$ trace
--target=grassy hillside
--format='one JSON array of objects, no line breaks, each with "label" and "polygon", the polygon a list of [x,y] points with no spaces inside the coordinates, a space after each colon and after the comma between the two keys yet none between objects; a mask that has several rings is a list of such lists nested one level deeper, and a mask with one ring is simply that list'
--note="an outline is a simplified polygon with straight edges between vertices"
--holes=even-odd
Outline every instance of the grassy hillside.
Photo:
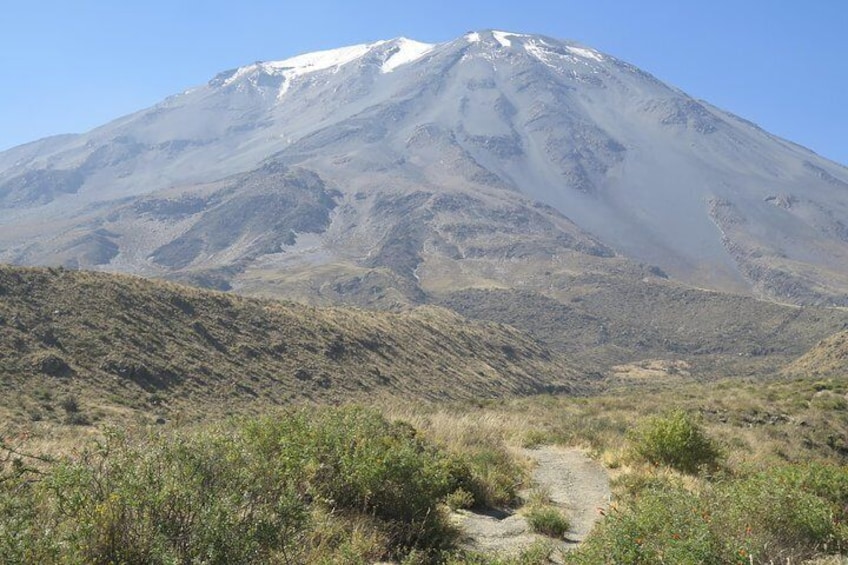
[{"label": "grassy hillside", "polygon": [[375,313],[346,309],[326,309],[246,298],[122,276],[76,271],[0,267],[0,408],[6,421],[71,420],[80,423],[103,417],[122,417],[128,409],[165,417],[227,412],[245,404],[254,408],[306,399],[327,402],[386,395],[434,399],[480,398],[554,390],[575,391],[582,387],[578,373],[557,355],[510,327],[467,322],[453,313],[437,308],[423,308],[400,314]]},{"label": "grassy hillside", "polygon": [[464,262],[462,268],[442,263],[436,268],[429,262],[419,269],[421,288],[385,269],[315,267],[309,260],[271,274],[248,270],[237,289],[240,293],[287,298],[319,305],[349,304],[365,308],[395,310],[426,304],[448,308],[469,319],[508,324],[523,331],[594,371],[607,372],[615,365],[647,360],[686,361],[693,375],[703,378],[753,376],[777,371],[817,343],[848,325],[848,310],[816,306],[799,307],[761,300],[748,296],[691,288],[663,278],[655,269],[606,259],[603,267],[589,263],[553,265],[543,260],[528,258],[515,260]]},{"label": "grassy hillside", "polygon": [[786,373],[790,375],[803,375],[837,377],[845,377],[848,373],[848,331],[841,331],[821,341],[785,369]]}]

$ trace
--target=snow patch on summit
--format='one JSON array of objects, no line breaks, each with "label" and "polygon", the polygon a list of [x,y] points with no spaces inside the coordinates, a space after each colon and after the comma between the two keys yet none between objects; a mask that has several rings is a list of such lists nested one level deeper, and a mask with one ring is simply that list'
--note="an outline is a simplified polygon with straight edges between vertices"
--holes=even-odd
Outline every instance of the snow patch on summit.
[{"label": "snow patch on summit", "polygon": [[512,45],[511,41],[509,37],[514,35],[505,32],[499,31],[493,31],[492,33],[496,41],[501,44],[501,46],[508,48]]},{"label": "snow patch on summit", "polygon": [[381,67],[381,72],[386,73],[390,73],[400,66],[416,61],[424,56],[437,46],[436,45],[419,42],[405,38],[401,38],[397,40],[397,51],[386,60]]},{"label": "snow patch on summit", "polygon": [[596,51],[590,49],[572,46],[567,46],[566,48],[569,52],[573,54],[581,57],[590,59],[601,62],[605,59]]},{"label": "snow patch on summit", "polygon": [[531,41],[527,41],[524,46],[525,50],[544,64],[552,68],[557,69],[557,67],[551,63],[549,59],[552,54],[545,49],[545,45],[543,42]]},{"label": "snow patch on summit", "polygon": [[373,49],[387,43],[387,41],[383,40],[368,44],[361,44],[340,48],[302,54],[280,61],[261,62],[240,68],[224,82],[224,86],[228,86],[247,76],[254,75],[257,71],[265,74],[284,77],[277,99],[281,99],[290,88],[293,80],[301,76],[320,71],[329,70],[336,73],[339,68],[364,56]]},{"label": "snow patch on summit", "polygon": [[384,45],[393,47],[391,53],[381,66],[381,72],[389,73],[401,66],[418,60],[437,46],[404,38],[391,41],[383,40],[371,43],[354,45],[346,47],[303,54],[279,61],[260,62],[240,68],[223,82],[226,87],[245,77],[253,76],[256,72],[284,77],[277,99],[282,98],[290,88],[292,81],[304,75],[327,70],[335,72],[341,67],[363,57],[375,49]]},{"label": "snow patch on summit", "polygon": [[303,75],[329,69],[338,70],[338,68],[363,56],[374,48],[386,43],[386,41],[379,41],[371,44],[362,44],[346,47],[303,54],[280,61],[260,62],[240,68],[224,82],[224,86],[228,86],[240,80],[257,72],[278,76],[282,75],[285,79],[280,93],[281,97],[288,89],[292,80]]},{"label": "snow patch on summit", "polygon": [[539,39],[531,39],[524,42],[524,49],[531,55],[547,66],[559,71],[561,70],[559,63],[565,60],[578,61],[585,65],[592,65],[587,60],[602,62],[605,60],[601,54],[591,49],[569,45],[565,46],[567,54],[555,48],[543,40]]},{"label": "snow patch on summit", "polygon": [[322,70],[337,68],[353,61],[365,55],[372,49],[386,43],[386,41],[379,41],[374,43],[356,45],[335,49],[303,54],[285,60],[270,62],[262,64],[265,70],[283,70],[288,78]]},{"label": "snow patch on summit", "polygon": [[512,33],[503,31],[493,30],[492,34],[496,41],[503,47],[508,48],[512,46],[512,42],[509,38],[525,38],[530,37],[524,34]]}]

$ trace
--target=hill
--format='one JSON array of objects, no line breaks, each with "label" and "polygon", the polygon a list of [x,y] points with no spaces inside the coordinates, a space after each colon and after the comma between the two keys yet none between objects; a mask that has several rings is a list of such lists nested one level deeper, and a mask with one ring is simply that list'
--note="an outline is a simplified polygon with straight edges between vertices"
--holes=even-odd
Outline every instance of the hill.
[{"label": "hill", "polygon": [[10,421],[70,419],[82,423],[93,418],[122,418],[132,414],[192,417],[304,401],[330,402],[357,399],[364,401],[394,395],[410,399],[477,399],[551,391],[576,392],[584,389],[586,380],[562,357],[510,327],[469,322],[446,310],[429,306],[403,313],[376,313],[347,309],[327,309],[242,297],[118,275],[2,266],[0,272],[0,405]]},{"label": "hill", "polygon": [[569,357],[607,373],[615,364],[659,360],[686,363],[688,373],[703,378],[759,376],[775,372],[804,353],[820,340],[847,326],[848,312],[842,309],[788,306],[744,296],[694,289],[652,277],[645,279],[582,274],[564,277],[559,288],[535,289],[529,284],[522,289],[469,289],[435,295],[433,302],[451,309],[470,319],[498,321],[519,328]]},{"label": "hill", "polygon": [[813,377],[845,377],[848,373],[848,331],[843,330],[819,342],[803,355],[788,366],[784,372],[790,375]]}]

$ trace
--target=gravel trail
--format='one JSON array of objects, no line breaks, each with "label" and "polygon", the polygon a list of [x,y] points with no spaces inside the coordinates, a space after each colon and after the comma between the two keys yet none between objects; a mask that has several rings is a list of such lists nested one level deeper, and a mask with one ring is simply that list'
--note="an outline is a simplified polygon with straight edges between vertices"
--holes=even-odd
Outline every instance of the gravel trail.
[{"label": "gravel trail", "polygon": [[[604,467],[587,456],[581,449],[544,446],[536,449],[523,449],[521,453],[537,463],[532,473],[533,485],[520,493],[525,501],[534,488],[543,489],[554,505],[559,507],[568,518],[572,527],[559,544],[559,549],[567,551],[584,540],[594,525],[602,516],[601,512],[608,506],[610,498],[609,476]],[[465,532],[465,546],[478,551],[506,555],[519,553],[537,541],[550,539],[532,532],[520,511],[512,513],[493,511],[482,513],[463,511],[454,514],[455,519]],[[556,561],[556,550],[552,555],[552,560]]]}]

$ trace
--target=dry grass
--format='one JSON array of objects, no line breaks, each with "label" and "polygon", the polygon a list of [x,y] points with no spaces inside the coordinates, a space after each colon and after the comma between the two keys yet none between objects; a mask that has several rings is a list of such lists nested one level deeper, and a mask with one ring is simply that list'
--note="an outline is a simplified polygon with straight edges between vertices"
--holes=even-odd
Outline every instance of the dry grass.
[{"label": "dry grass", "polygon": [[461,402],[426,405],[393,402],[381,408],[389,418],[405,420],[441,444],[456,450],[467,449],[479,444],[499,443],[511,447],[548,443],[585,447],[609,467],[617,468],[630,463],[627,459],[628,431],[647,416],[665,414],[674,407],[696,416],[708,434],[720,444],[730,467],[819,460],[843,463],[848,460],[848,414],[844,402],[848,384],[844,380],[796,379],[705,382],[681,381],[666,384],[634,385],[587,397],[575,397],[548,395],[473,403]]},{"label": "dry grass", "polygon": [[841,331],[823,340],[804,355],[792,363],[784,370],[784,374],[796,376],[803,375],[826,376],[843,376],[848,373],[848,331]]},{"label": "dry grass", "polygon": [[[611,471],[615,500],[610,516],[627,510],[638,492],[685,493],[700,505],[718,505],[716,490],[756,497],[769,494],[750,490],[757,482],[746,483],[747,478],[788,466],[802,471],[810,464],[826,464],[838,469],[848,463],[848,416],[844,401],[848,386],[844,379],[742,379],[705,383],[679,378],[671,382],[631,382],[629,386],[582,398],[549,395],[473,403],[462,402],[438,405],[394,404],[381,408],[392,419],[403,419],[451,451],[472,452],[498,446],[510,453],[522,466],[526,479],[528,468],[514,449],[527,444],[547,443],[586,447]],[[648,417],[665,414],[673,408],[690,414],[719,448],[720,467],[704,474],[691,474],[641,461],[631,448],[629,432]],[[781,533],[769,533],[775,521],[785,520],[777,507],[770,516],[766,508],[751,511],[752,524],[756,522],[761,541],[752,546],[759,556],[754,562],[799,565],[809,556],[825,550],[824,546],[799,548],[782,545],[767,536],[800,535],[792,527]],[[842,558],[822,556],[821,560],[809,563],[833,565],[844,562]],[[662,504],[644,511],[661,513]],[[731,505],[726,511],[737,514],[741,509]],[[673,519],[685,519],[685,511]],[[597,563],[591,559],[577,563]]]},{"label": "dry grass", "polygon": [[[340,402],[384,396],[437,400],[528,394],[548,389],[581,390],[585,381],[565,360],[512,328],[490,324],[469,323],[447,310],[429,307],[401,313],[377,313],[338,308],[328,309],[246,298],[122,276],[59,270],[0,267],[0,415],[5,423],[38,427],[39,422],[90,424],[134,420],[137,413],[149,420],[156,418],[198,420],[238,413],[260,411],[270,406],[300,402]],[[60,406],[73,396],[80,408],[70,415]]]},{"label": "dry grass", "polygon": [[[616,496],[621,500],[642,489],[672,487],[696,496],[708,496],[712,488],[709,477],[684,474],[665,467],[650,465],[633,457],[628,444],[628,431],[645,418],[676,408],[694,416],[708,435],[721,446],[726,476],[740,476],[788,463],[805,464],[812,461],[843,464],[848,463],[848,413],[843,402],[848,386],[842,379],[740,380],[700,383],[680,378],[674,382],[637,384],[582,398],[551,395],[481,401],[409,402],[390,396],[377,401],[377,407],[388,419],[408,422],[415,430],[447,451],[465,457],[479,482],[490,485],[489,491],[474,496],[495,505],[506,505],[528,475],[529,465],[517,455],[519,446],[547,443],[586,447],[611,469]],[[65,452],[93,431],[91,427],[57,426],[45,421],[34,426],[28,437],[16,437],[15,441],[33,452]],[[381,542],[365,522],[319,527],[312,542],[318,548],[334,539],[348,538],[353,553],[368,555]],[[820,561],[829,565],[841,561]]]}]

